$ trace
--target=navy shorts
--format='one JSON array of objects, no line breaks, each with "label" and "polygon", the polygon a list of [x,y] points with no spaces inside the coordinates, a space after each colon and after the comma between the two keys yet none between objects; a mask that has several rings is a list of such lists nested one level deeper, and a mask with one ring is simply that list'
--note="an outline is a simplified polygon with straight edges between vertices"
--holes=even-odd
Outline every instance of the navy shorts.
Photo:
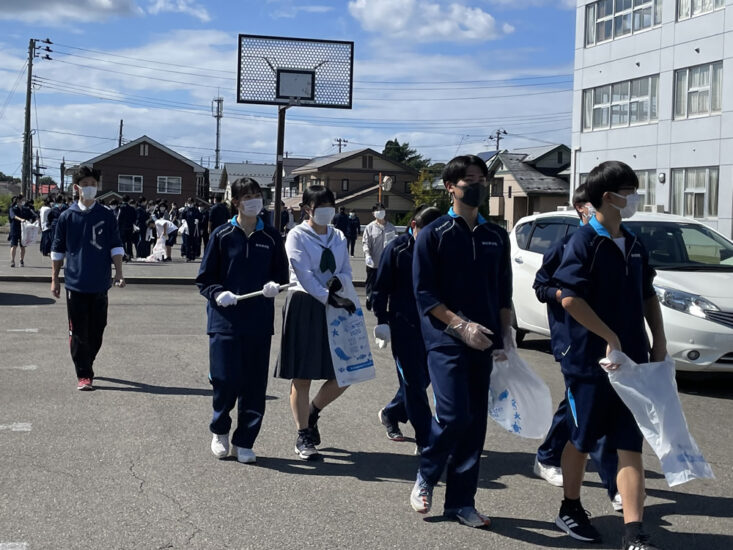
[{"label": "navy shorts", "polygon": [[566,377],[568,409],[568,422],[570,430],[570,441],[578,451],[585,453],[593,452],[601,438],[606,436],[606,446],[609,451],[618,450],[638,452],[642,450],[643,437],[633,416],[611,385],[606,376],[595,379],[574,379]]},{"label": "navy shorts", "polygon": [[167,235],[167,236],[166,243],[165,241],[166,246],[174,246],[176,243],[177,231],[175,231]]},{"label": "navy shorts", "polygon": [[[10,245],[11,247],[15,247],[19,245],[21,240],[20,235],[12,234],[9,237]],[[20,247],[24,248],[22,245]]]}]

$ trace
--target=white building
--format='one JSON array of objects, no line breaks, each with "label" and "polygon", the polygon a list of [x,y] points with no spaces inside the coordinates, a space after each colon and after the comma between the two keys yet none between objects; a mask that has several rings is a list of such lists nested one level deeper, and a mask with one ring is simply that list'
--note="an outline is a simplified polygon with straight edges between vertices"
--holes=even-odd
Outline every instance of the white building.
[{"label": "white building", "polygon": [[698,219],[731,238],[733,231],[733,0],[578,0],[573,104],[572,159],[573,187],[577,186],[594,166],[606,160],[621,160],[636,169],[640,177],[640,193],[645,196],[645,205],[650,209],[659,204],[664,211]]}]

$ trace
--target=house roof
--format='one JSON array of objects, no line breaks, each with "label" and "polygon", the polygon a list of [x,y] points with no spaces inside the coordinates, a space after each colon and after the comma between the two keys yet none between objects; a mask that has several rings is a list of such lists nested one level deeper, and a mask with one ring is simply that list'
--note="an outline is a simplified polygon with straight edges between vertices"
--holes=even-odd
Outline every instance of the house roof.
[{"label": "house roof", "polygon": [[543,174],[526,162],[527,154],[521,153],[502,151],[492,160],[492,164],[501,162],[508,173],[509,171],[517,182],[527,194],[556,194],[569,192],[569,183],[561,178],[550,176]]},{"label": "house roof", "polygon": [[494,150],[495,151],[487,151],[481,152],[476,155],[477,156],[483,160],[483,161],[487,163],[499,152]]},{"label": "house roof", "polygon": [[548,144],[548,145],[537,147],[521,148],[513,149],[511,152],[525,154],[526,156],[524,160],[525,163],[532,163],[539,160],[548,154],[560,148],[563,148],[569,151],[571,150],[564,144]]},{"label": "house roof", "polygon": [[139,138],[91,159],[81,163],[82,166],[87,165],[92,165],[126,150],[134,147],[143,142],[146,142],[163,151],[169,155],[179,160],[192,167],[195,173],[205,173],[205,168],[147,136],[144,135]]},{"label": "house roof", "polygon": [[261,164],[244,162],[246,163],[225,163],[224,167],[227,177],[224,185],[230,184],[238,178],[249,177],[255,180],[262,187],[272,185],[276,164]]},{"label": "house roof", "polygon": [[223,168],[214,168],[209,170],[209,185],[210,189],[223,189],[221,182],[222,180]]},{"label": "house roof", "polygon": [[370,148],[363,148],[355,150],[349,151],[321,157],[314,158],[304,165],[291,171],[293,175],[298,175],[305,174],[329,168],[333,165],[344,160],[360,155],[366,152],[399,166],[405,171],[418,175],[417,171],[399,162],[390,159],[378,152]]}]

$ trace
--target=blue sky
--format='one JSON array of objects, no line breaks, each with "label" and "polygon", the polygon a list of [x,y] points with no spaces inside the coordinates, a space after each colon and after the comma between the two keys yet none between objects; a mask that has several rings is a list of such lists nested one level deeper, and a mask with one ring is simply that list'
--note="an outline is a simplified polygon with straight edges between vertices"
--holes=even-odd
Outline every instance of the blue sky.
[{"label": "blue sky", "polygon": [[495,147],[486,138],[500,127],[509,132],[501,148],[515,148],[569,141],[575,18],[574,0],[127,0],[0,0],[0,171],[20,176],[28,39],[51,38],[51,60],[35,59],[33,74],[36,79],[32,119],[34,139],[47,173],[57,179],[61,157],[72,163],[87,160],[116,146],[120,119],[124,119],[124,139],[133,141],[144,133],[195,161],[214,167],[215,121],[211,116],[210,101],[219,94],[225,99],[222,126],[222,162],[274,162],[277,107],[236,104],[237,33],[355,41],[353,110],[297,108],[288,109],[285,148],[291,156],[313,157],[335,152],[334,139],[347,139],[347,151],[369,146],[381,151],[387,139],[405,140],[433,161],[445,161],[458,153],[474,153]]}]

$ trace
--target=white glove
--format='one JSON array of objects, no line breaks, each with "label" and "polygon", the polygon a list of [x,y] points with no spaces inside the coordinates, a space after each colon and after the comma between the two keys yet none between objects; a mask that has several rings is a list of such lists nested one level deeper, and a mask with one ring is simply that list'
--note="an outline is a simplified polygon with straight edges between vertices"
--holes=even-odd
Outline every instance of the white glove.
[{"label": "white glove", "polygon": [[280,289],[279,284],[272,281],[270,281],[263,286],[262,291],[264,296],[268,298],[273,298],[280,293]]},{"label": "white glove", "polygon": [[237,299],[235,294],[229,291],[224,291],[216,294],[215,297],[215,302],[221,307],[228,307],[237,304]]},{"label": "white glove", "polygon": [[371,268],[375,268],[375,264],[371,256],[370,255],[366,255],[368,256],[365,256],[365,263],[367,267]]},{"label": "white glove", "polygon": [[388,324],[381,324],[374,327],[374,333],[375,341],[379,349],[383,349],[390,342],[391,338],[391,334],[390,329]]}]

